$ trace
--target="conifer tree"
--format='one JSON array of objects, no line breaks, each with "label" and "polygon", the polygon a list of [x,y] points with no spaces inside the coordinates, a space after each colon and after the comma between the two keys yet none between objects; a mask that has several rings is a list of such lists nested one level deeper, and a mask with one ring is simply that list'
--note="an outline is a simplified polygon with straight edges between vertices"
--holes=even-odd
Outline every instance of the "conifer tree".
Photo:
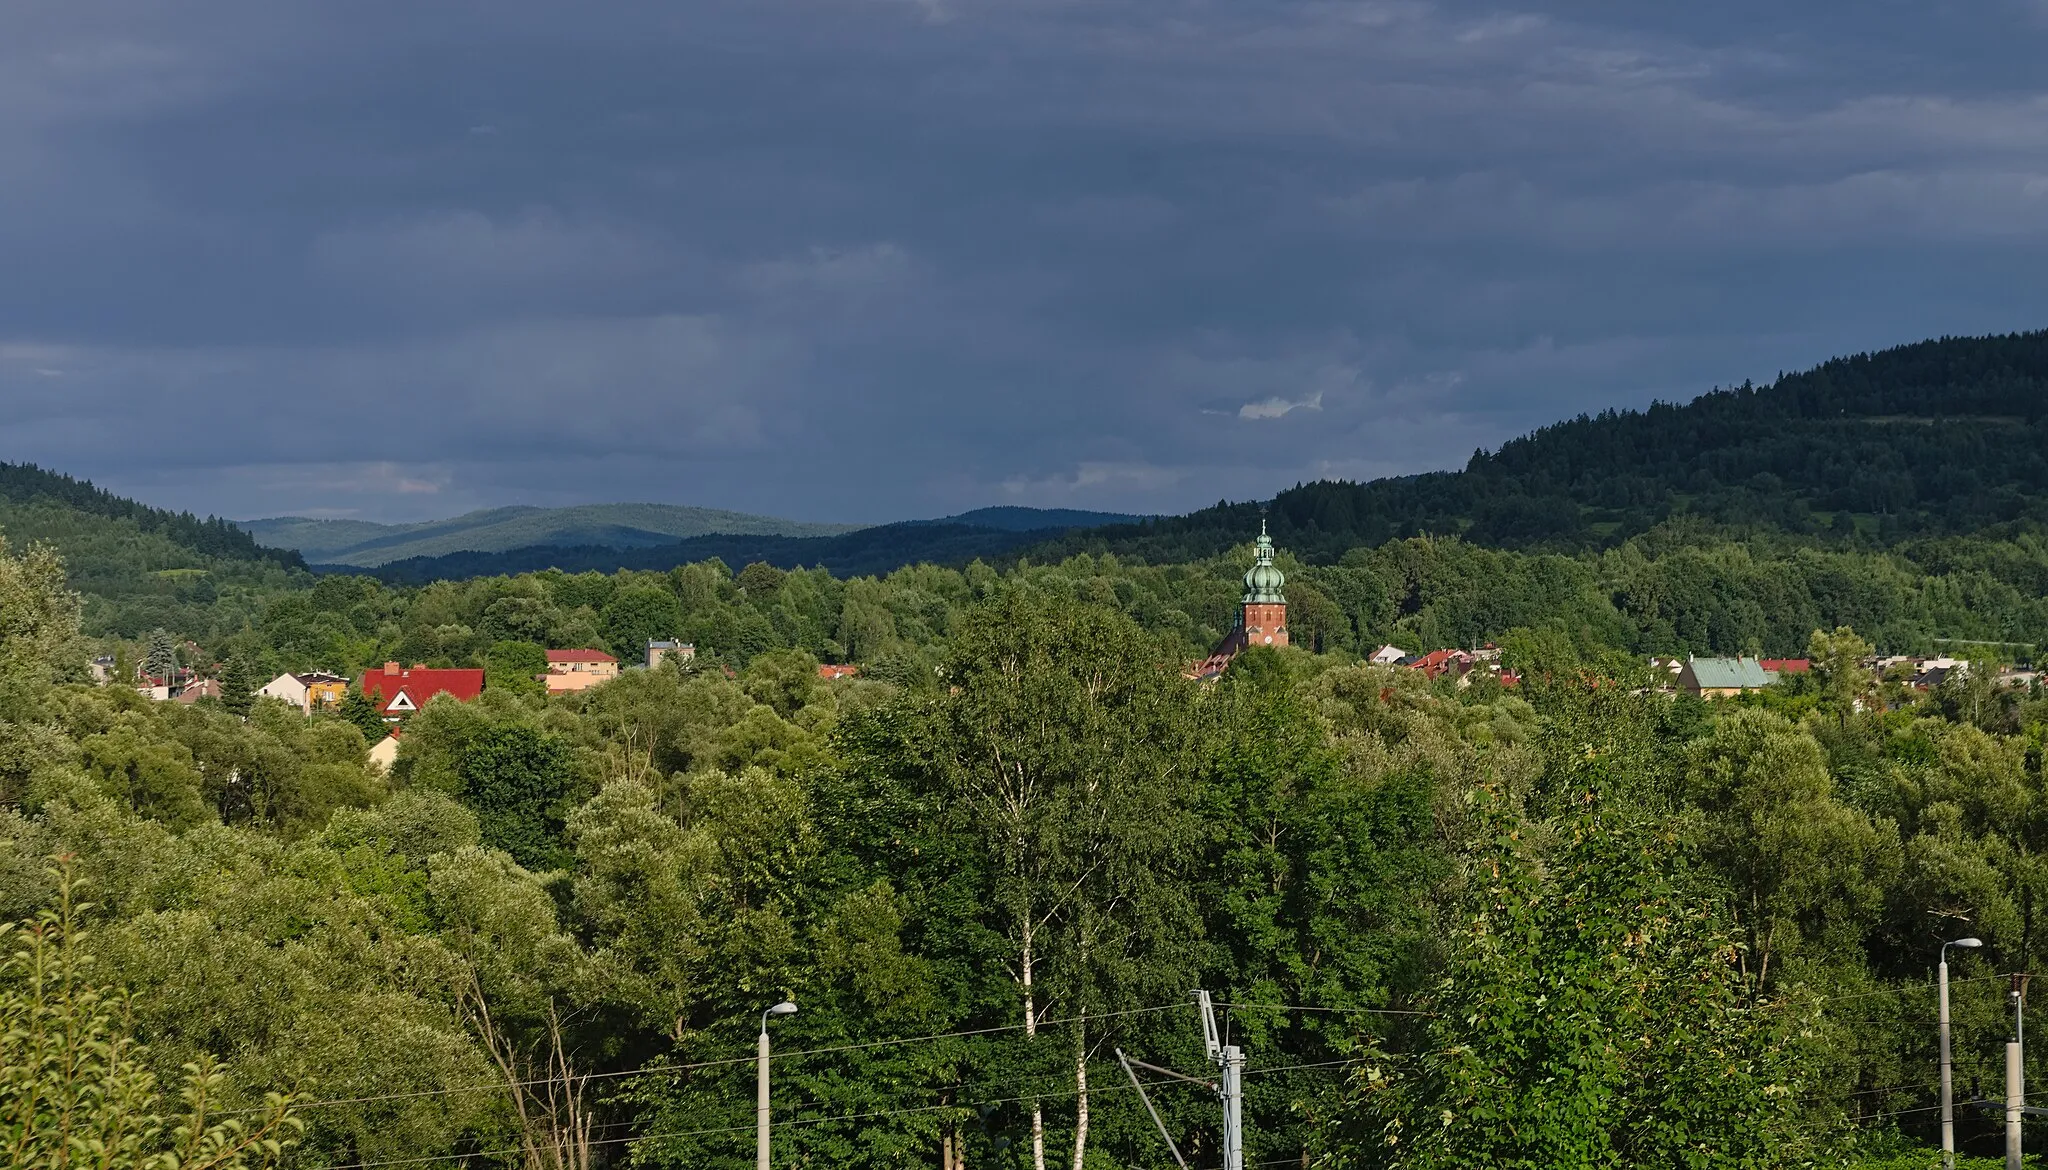
[{"label": "conifer tree", "polygon": [[246,654],[238,653],[229,658],[223,668],[221,679],[221,701],[224,708],[238,715],[247,715],[253,706],[257,685],[254,668]]},{"label": "conifer tree", "polygon": [[147,647],[143,661],[144,674],[164,685],[174,681],[179,665],[175,642],[171,634],[161,628],[151,631],[147,637]]}]

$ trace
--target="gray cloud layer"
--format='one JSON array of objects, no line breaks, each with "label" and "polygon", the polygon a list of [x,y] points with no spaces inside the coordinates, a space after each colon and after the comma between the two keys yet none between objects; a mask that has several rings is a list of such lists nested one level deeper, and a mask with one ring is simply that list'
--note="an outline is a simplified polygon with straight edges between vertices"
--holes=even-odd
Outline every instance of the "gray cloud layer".
[{"label": "gray cloud layer", "polygon": [[1509,9],[1403,0],[1232,5],[1174,0],[708,0],[550,4],[109,3],[11,7],[0,70],[0,458],[40,461],[167,504],[239,516],[302,512],[410,520],[492,503],[656,499],[846,520],[888,519],[1004,502],[1174,511],[1325,475],[1365,477],[1458,464],[1470,450],[1571,412],[1675,396],[1899,340],[2048,324],[2048,5],[2027,2],[1662,6],[1583,0]]}]

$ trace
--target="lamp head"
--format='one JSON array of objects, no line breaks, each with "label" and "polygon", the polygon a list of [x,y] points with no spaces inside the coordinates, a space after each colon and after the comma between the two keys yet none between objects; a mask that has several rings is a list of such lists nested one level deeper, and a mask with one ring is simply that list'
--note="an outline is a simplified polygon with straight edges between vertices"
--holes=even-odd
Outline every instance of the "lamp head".
[{"label": "lamp head", "polygon": [[[1966,948],[1977,948],[1983,946],[1982,940],[1975,937],[1969,937],[1952,941],[1948,945]],[[795,1010],[792,1005],[791,1010]]]},{"label": "lamp head", "polygon": [[793,1015],[798,1011],[797,1005],[789,1001],[782,1001],[763,1011],[761,1019],[761,1033],[764,1043],[767,1035],[767,1025],[770,1017]]}]

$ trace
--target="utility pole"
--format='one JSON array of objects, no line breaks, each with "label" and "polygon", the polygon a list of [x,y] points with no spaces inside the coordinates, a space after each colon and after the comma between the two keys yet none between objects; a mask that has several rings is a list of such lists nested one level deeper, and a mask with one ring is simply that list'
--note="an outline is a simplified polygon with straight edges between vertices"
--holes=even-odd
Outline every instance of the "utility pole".
[{"label": "utility pole", "polygon": [[1242,1083],[1245,1061],[1239,1046],[1221,1044],[1212,1001],[1207,991],[1197,990],[1196,995],[1201,1009],[1206,1051],[1209,1059],[1221,1069],[1222,1075],[1218,1091],[1222,1100],[1224,1116],[1223,1170],[1243,1170]]},{"label": "utility pole", "polygon": [[1941,1139],[1944,1170],[1955,1170],[1955,1152],[1948,968],[1945,951],[1951,946],[1974,948],[1983,946],[1980,939],[1972,937],[1943,942],[1939,952],[1938,975],[1938,1006]]},{"label": "utility pole", "polygon": [[1135,1072],[1139,1068],[1203,1087],[1218,1094],[1223,1106],[1224,1121],[1222,1170],[1243,1170],[1242,1102],[1245,1059],[1239,1046],[1221,1044],[1213,1003],[1208,993],[1199,989],[1194,992],[1200,1013],[1207,1059],[1222,1071],[1219,1081],[1207,1081],[1129,1057],[1120,1049],[1116,1050],[1117,1058],[1152,1119],[1176,1164],[1186,1170],[1187,1164]]}]

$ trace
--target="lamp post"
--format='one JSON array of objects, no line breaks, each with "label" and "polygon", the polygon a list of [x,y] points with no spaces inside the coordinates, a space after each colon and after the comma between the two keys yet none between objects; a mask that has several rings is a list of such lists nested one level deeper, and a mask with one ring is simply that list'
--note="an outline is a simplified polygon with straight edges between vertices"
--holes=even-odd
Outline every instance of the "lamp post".
[{"label": "lamp post", "polygon": [[[1949,947],[1977,948],[1983,945],[1981,939],[1969,937],[1943,942],[1939,953],[1938,976],[1941,1141],[1942,1145],[1944,1170],[1953,1170],[1955,1150],[1952,1093],[1952,1070],[1948,984],[1948,966],[1945,953]],[[765,1055],[765,1029],[763,1051]]]},{"label": "lamp post", "polygon": [[2016,973],[2011,978],[2009,998],[2014,1012],[2013,1039],[2006,1045],[2006,1164],[2009,1170],[2020,1170],[2023,1164],[2021,1121],[2025,1104],[2024,1069],[2024,999],[2028,976]]},{"label": "lamp post", "polygon": [[783,1001],[763,1011],[757,1045],[757,1170],[770,1170],[770,1042],[767,1025],[770,1017],[791,1015],[799,1010],[793,1002]]}]

